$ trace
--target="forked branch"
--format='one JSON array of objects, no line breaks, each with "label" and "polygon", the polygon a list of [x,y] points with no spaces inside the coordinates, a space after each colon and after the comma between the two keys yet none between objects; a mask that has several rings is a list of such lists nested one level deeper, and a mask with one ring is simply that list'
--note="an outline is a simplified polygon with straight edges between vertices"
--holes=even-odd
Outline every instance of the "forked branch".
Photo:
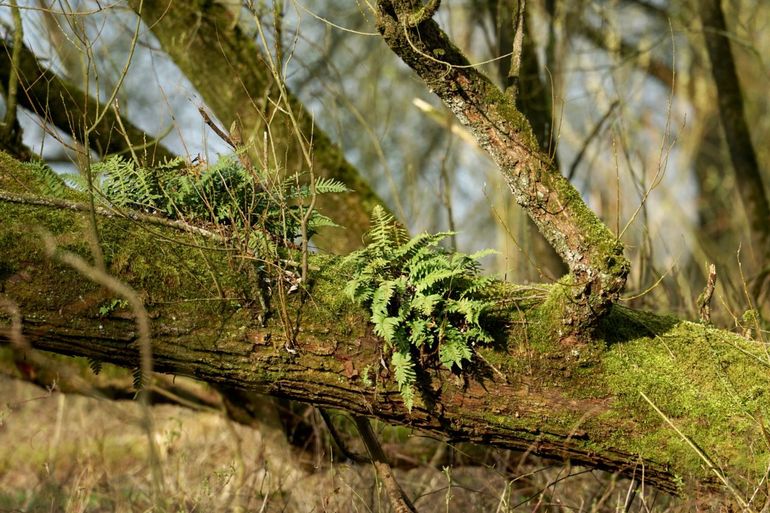
[{"label": "forked branch", "polygon": [[573,186],[556,169],[550,156],[540,151],[528,120],[516,107],[514,102],[486,77],[475,69],[431,18],[415,26],[411,24],[412,16],[421,6],[415,0],[379,0],[377,19],[378,29],[391,49],[420,76],[430,90],[439,96],[444,103],[470,131],[499,167],[517,203],[523,207],[545,237],[568,266],[570,277],[563,281],[569,285],[565,306],[564,323],[577,331],[590,328],[618,297],[625,284],[630,265],[623,255],[623,246],[609,230],[587,206]]}]

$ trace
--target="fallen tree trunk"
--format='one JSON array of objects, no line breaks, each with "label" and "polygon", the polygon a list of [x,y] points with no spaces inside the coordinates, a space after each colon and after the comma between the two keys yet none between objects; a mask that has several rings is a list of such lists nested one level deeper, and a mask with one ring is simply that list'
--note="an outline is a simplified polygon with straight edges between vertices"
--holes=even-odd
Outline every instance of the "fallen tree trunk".
[{"label": "fallen tree trunk", "polygon": [[[243,261],[213,240],[168,226],[149,225],[125,218],[101,216],[102,243],[109,271],[141,295],[151,323],[153,367],[158,372],[191,377],[214,385],[264,393],[406,425],[453,442],[464,441],[522,450],[633,476],[668,492],[687,494],[701,486],[727,483],[740,495],[762,480],[770,453],[762,424],[770,411],[770,376],[764,344],[699,324],[615,306],[589,341],[581,342],[560,336],[562,302],[570,295],[559,287],[517,287],[500,283],[492,286],[497,301],[497,346],[479,348],[475,363],[460,376],[436,368],[423,371],[411,414],[404,407],[399,392],[382,364],[382,342],[372,333],[367,314],[341,294],[347,272],[338,258],[317,256],[311,259],[311,278],[306,290],[272,301],[276,313],[264,327],[257,322],[260,307],[252,286],[244,282]],[[60,204],[34,204],[34,178],[13,160],[0,154],[0,291],[6,304],[14,304],[22,316],[23,338],[34,348],[66,355],[81,356],[132,368],[140,366],[139,337],[132,312],[119,308],[105,314],[102,308],[116,297],[59,261],[45,256],[42,232],[51,233],[59,247],[88,258],[87,213]],[[0,311],[0,342],[7,344],[12,340],[12,315]],[[288,337],[294,338],[296,354],[284,350]]]}]

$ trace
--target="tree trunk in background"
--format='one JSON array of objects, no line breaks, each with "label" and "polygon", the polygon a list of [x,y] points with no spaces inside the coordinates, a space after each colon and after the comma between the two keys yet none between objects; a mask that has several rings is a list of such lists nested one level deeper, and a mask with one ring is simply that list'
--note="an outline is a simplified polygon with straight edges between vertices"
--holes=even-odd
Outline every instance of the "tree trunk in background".
[{"label": "tree trunk in background", "polygon": [[[262,51],[251,38],[242,33],[231,13],[221,4],[202,0],[186,1],[163,0],[155,2],[144,2],[141,16],[158,40],[165,51],[195,87],[206,104],[227,129],[236,121],[240,123],[244,144],[248,144],[259,163],[264,152],[264,133],[269,129],[280,159],[286,158],[285,166],[288,172],[307,171],[297,138],[287,117],[276,110],[276,105],[284,109],[279,89]],[[311,142],[315,177],[337,178],[355,192],[330,199],[321,196],[317,201],[319,210],[333,216],[336,222],[347,229],[330,232],[314,241],[322,248],[340,254],[345,254],[361,246],[363,233],[367,230],[371,209],[381,201],[337,147],[314,121],[313,117],[293,95],[289,100],[303,138]],[[138,9],[139,0],[130,0],[131,7]],[[269,128],[264,121],[274,116]]]},{"label": "tree trunk in background", "polygon": [[768,201],[765,180],[759,167],[744,110],[744,101],[740,83],[731,49],[729,35],[721,5],[721,0],[700,0],[698,9],[701,19],[714,82],[716,86],[720,118],[736,178],[736,184],[749,224],[751,235],[751,251],[758,272],[770,264],[770,205]]},{"label": "tree trunk in background", "polygon": [[[559,163],[553,130],[552,117],[551,86],[541,81],[536,48],[529,30],[528,17],[525,16],[523,42],[517,102],[517,107],[529,120],[542,151],[553,156],[555,167],[559,168]],[[545,278],[539,275],[539,269],[548,277],[558,278],[566,274],[568,270],[564,263],[527,216],[517,216],[512,218],[509,213],[508,219],[518,219],[526,225],[526,233],[531,244],[531,253],[537,269],[533,269],[528,261],[519,266],[519,278],[540,281]],[[487,0],[485,4],[493,23],[497,44],[498,55],[505,55],[511,52],[515,30],[515,14],[517,10],[517,0]],[[504,90],[510,84],[506,83],[511,64],[511,56],[499,60],[497,64],[497,73],[501,80],[501,86]],[[509,237],[508,233],[503,231],[502,237]],[[525,259],[527,255],[519,255],[519,259]],[[529,253],[524,247],[524,253]]]}]

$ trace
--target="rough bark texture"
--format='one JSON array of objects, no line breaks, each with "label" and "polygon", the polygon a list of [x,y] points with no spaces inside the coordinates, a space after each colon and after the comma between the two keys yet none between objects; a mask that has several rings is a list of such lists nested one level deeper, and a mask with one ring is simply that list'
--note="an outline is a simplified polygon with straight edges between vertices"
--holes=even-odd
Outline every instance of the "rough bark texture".
[{"label": "rough bark texture", "polygon": [[[241,124],[244,144],[251,140],[256,155],[263,155],[263,136],[268,127],[266,120],[271,119],[269,130],[281,158],[286,158],[286,167],[291,172],[306,169],[297,140],[286,117],[275,111],[276,104],[284,108],[278,87],[259,47],[238,28],[237,22],[222,4],[202,0],[186,1],[163,0],[155,2],[144,2],[141,14],[144,21],[158,39],[163,49],[193,84],[207,105],[227,129],[236,119]],[[321,197],[318,201],[319,210],[333,212],[336,222],[348,229],[344,232],[318,241],[319,245],[334,252],[345,254],[361,246],[363,233],[368,229],[369,215],[373,207],[382,202],[345,158],[343,153],[315,123],[313,117],[296,98],[290,95],[289,100],[303,137],[312,143],[315,175],[321,177],[334,177],[344,182],[355,193],[331,200]],[[140,3],[136,0],[128,2],[136,9]]]},{"label": "rough bark texture", "polygon": [[571,274],[570,290],[564,321],[573,332],[581,333],[607,311],[624,286],[629,267],[621,244],[580,198],[579,194],[558,171],[547,154],[542,153],[528,121],[509,98],[483,75],[474,69],[433,20],[428,20],[412,28],[407,22],[418,2],[408,1],[380,1],[377,20],[378,28],[387,44],[455,114],[460,122],[466,126],[499,167],[514,196],[566,264]]},{"label": "rough bark texture", "polygon": [[[86,122],[90,126],[103,106],[87,97],[76,87],[67,83],[40,65],[33,53],[24,47],[21,54],[20,71],[20,88],[18,96],[19,105],[35,113],[45,122],[78,140],[82,140]],[[126,153],[128,149],[126,138],[120,134],[120,129],[113,111],[108,111],[91,135],[90,142],[92,149],[99,155]],[[141,130],[135,127],[127,120],[123,120],[127,138],[134,145],[144,147],[136,152],[141,156],[147,156],[150,163],[172,158],[174,154],[158,143],[154,142]],[[10,57],[13,49],[4,41],[0,41],[0,82],[7,82],[11,67]]]},{"label": "rough bark texture", "polygon": [[[589,342],[571,344],[561,340],[558,295],[563,286],[524,289],[499,283],[490,289],[498,299],[495,347],[478,348],[481,357],[461,376],[437,369],[425,369],[412,413],[406,411],[393,381],[381,365],[381,341],[373,335],[367,314],[340,295],[347,271],[335,257],[314,257],[308,295],[291,294],[286,303],[274,300],[292,326],[282,325],[277,314],[265,328],[256,321],[258,307],[244,274],[243,261],[193,232],[116,218],[101,218],[102,243],[110,272],[140,292],[150,316],[154,367],[159,372],[191,377],[218,386],[289,398],[409,426],[452,441],[465,441],[523,450],[639,477],[643,467],[645,482],[672,493],[693,493],[699,484],[715,485],[716,480],[695,451],[640,397],[643,392],[688,437],[705,451],[729,478],[740,484],[760,482],[770,453],[764,441],[762,421],[770,415],[769,379],[763,345],[705,326],[615,307]],[[61,248],[86,256],[87,213],[52,205],[0,202],[0,294],[22,312],[24,337],[33,347],[66,355],[86,356],[132,368],[139,363],[138,332],[130,312],[120,310],[103,317],[98,309],[113,297],[68,267],[45,256],[40,229],[53,234]],[[19,195],[39,193],[37,182],[25,169],[0,153],[0,189]],[[10,318],[0,311],[0,342],[11,339]],[[297,354],[290,354],[282,348],[290,331],[295,333]]]}]

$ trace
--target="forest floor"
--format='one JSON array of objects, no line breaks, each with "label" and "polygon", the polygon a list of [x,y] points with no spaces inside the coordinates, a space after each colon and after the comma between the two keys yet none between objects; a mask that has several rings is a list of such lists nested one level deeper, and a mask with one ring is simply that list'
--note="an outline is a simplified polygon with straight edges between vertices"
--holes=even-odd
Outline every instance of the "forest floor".
[{"label": "forest floor", "polygon": [[[172,406],[153,406],[154,439],[160,455],[164,489],[155,495],[165,501],[165,507],[153,507],[153,479],[148,457],[148,439],[141,426],[142,411],[138,403],[109,401],[52,393],[19,381],[0,377],[0,512],[112,512],[181,511],[330,512],[391,512],[387,497],[368,465],[332,462],[326,451],[312,455],[288,444],[283,430],[269,427],[254,429],[235,424],[219,413],[203,413]],[[556,464],[508,451],[481,451],[482,455],[454,465],[413,462],[395,473],[420,512],[492,512],[525,511],[585,512],[650,511],[663,512],[703,510],[694,502],[672,499],[645,486],[601,472]],[[635,489],[635,499],[628,509],[624,506]]]}]

